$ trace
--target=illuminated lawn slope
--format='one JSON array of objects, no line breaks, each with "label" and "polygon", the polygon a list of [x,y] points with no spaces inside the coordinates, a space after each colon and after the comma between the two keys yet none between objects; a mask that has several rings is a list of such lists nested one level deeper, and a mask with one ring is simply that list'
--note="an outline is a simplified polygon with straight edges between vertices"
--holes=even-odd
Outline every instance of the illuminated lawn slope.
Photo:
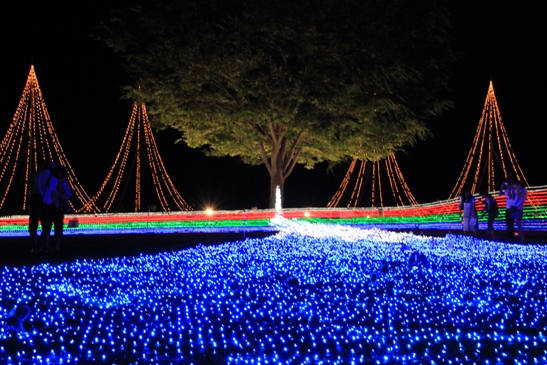
[{"label": "illuminated lawn slope", "polygon": [[280,232],[272,236],[160,254],[70,262],[23,267],[4,267],[1,274],[0,341],[0,364],[398,364],[526,364],[547,362],[547,251],[544,246],[507,244],[454,235],[438,238],[382,230],[278,220]]},{"label": "illuminated lawn slope", "polygon": [[[130,213],[122,214],[93,214],[70,215],[66,217],[67,228],[66,234],[166,233],[205,232],[274,231],[271,219],[280,213],[284,218],[296,221],[332,224],[356,225],[365,228],[378,228],[402,230],[416,229],[425,230],[461,230],[461,221],[457,199],[413,206],[374,208],[329,208],[285,209],[281,212],[270,210],[219,211],[208,214],[204,212]],[[547,186],[530,187],[524,214],[524,230],[536,230],[547,231]],[[27,236],[28,215],[0,217],[0,235],[5,236]],[[501,213],[494,225],[496,229],[505,229],[504,218],[505,196],[496,196]],[[486,230],[486,216],[480,221],[480,230]],[[482,203],[477,198],[477,210],[482,211]],[[69,221],[77,222],[78,227],[70,227]]]}]

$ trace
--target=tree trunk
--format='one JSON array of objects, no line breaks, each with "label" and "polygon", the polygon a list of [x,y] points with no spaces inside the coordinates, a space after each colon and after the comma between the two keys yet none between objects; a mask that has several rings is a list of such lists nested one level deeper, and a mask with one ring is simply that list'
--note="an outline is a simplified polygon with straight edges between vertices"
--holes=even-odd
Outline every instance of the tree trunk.
[{"label": "tree trunk", "polygon": [[278,174],[271,175],[270,184],[270,190],[269,209],[276,209],[276,202],[277,194],[276,196],[277,187],[279,186],[281,197],[281,207],[283,207],[284,195],[284,186],[285,178],[281,172],[276,173]]},{"label": "tree trunk", "polygon": [[305,130],[301,130],[297,137],[294,141],[290,141],[283,133],[286,127],[274,123],[270,123],[268,128],[269,134],[262,129],[251,123],[249,125],[261,134],[271,146],[271,151],[269,157],[264,146],[261,141],[258,144],[262,160],[266,166],[270,175],[270,190],[269,209],[276,209],[276,191],[279,186],[280,195],[280,206],[283,207],[284,195],[284,183],[286,179],[291,173],[301,153],[301,144],[303,140]]}]

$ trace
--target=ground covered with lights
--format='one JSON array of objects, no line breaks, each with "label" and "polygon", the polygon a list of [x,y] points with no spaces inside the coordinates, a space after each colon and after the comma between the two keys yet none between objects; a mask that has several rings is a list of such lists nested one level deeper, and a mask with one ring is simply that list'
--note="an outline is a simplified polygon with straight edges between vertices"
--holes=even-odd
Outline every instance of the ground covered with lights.
[{"label": "ground covered with lights", "polygon": [[454,235],[434,238],[402,233],[313,224],[287,224],[274,236],[150,255],[1,268],[0,362],[10,364],[89,364],[93,363],[126,364],[339,364],[456,364],[461,363],[522,364],[547,362],[547,246],[507,244]]}]

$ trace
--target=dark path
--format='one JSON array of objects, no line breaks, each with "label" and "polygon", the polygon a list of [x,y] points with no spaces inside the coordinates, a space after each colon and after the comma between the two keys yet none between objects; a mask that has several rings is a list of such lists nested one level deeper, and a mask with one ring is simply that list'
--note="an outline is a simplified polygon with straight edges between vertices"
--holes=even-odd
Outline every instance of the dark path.
[{"label": "dark path", "polygon": [[[247,238],[257,238],[264,237],[274,234],[274,232],[253,232],[237,233],[232,232],[228,233],[191,233],[169,234],[131,234],[93,235],[73,235],[64,237],[61,246],[61,252],[30,254],[30,242],[28,237],[0,237],[0,265],[8,265],[12,266],[29,265],[45,262],[61,262],[87,258],[89,259],[98,258],[128,256],[178,250],[196,246],[200,244],[209,245],[240,240]],[[527,231],[525,235],[527,244],[547,244],[547,232],[539,231]],[[442,237],[450,232],[442,231],[417,231],[413,234]],[[497,240],[501,242],[509,242],[505,238],[505,231],[496,231]],[[479,238],[485,237],[486,232],[480,231]],[[454,234],[461,234],[461,232],[451,232]]]},{"label": "dark path", "polygon": [[60,262],[86,258],[97,258],[129,256],[167,251],[179,250],[196,246],[200,244],[205,245],[217,244],[225,242],[231,242],[248,238],[266,237],[273,232],[248,232],[244,233],[192,233],[170,234],[86,235],[79,235],[65,236],[61,244],[61,252],[30,254],[31,247],[29,237],[0,237],[0,265],[9,265],[13,266],[37,264],[43,262]]}]

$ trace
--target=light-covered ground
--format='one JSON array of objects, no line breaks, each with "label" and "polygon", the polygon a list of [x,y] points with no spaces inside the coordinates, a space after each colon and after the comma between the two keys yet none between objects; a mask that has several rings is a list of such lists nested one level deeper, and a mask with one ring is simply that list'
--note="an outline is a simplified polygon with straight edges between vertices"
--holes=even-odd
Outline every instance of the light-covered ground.
[{"label": "light-covered ground", "polygon": [[522,364],[547,362],[547,322],[546,293],[547,246],[507,244],[454,235],[441,238],[422,237],[410,234],[323,225],[280,223],[282,232],[271,237],[136,257],[83,260],[59,264],[44,264],[19,268],[2,267],[0,277],[0,362],[18,364],[86,364],[90,363],[127,364],[455,364],[463,363]]}]

